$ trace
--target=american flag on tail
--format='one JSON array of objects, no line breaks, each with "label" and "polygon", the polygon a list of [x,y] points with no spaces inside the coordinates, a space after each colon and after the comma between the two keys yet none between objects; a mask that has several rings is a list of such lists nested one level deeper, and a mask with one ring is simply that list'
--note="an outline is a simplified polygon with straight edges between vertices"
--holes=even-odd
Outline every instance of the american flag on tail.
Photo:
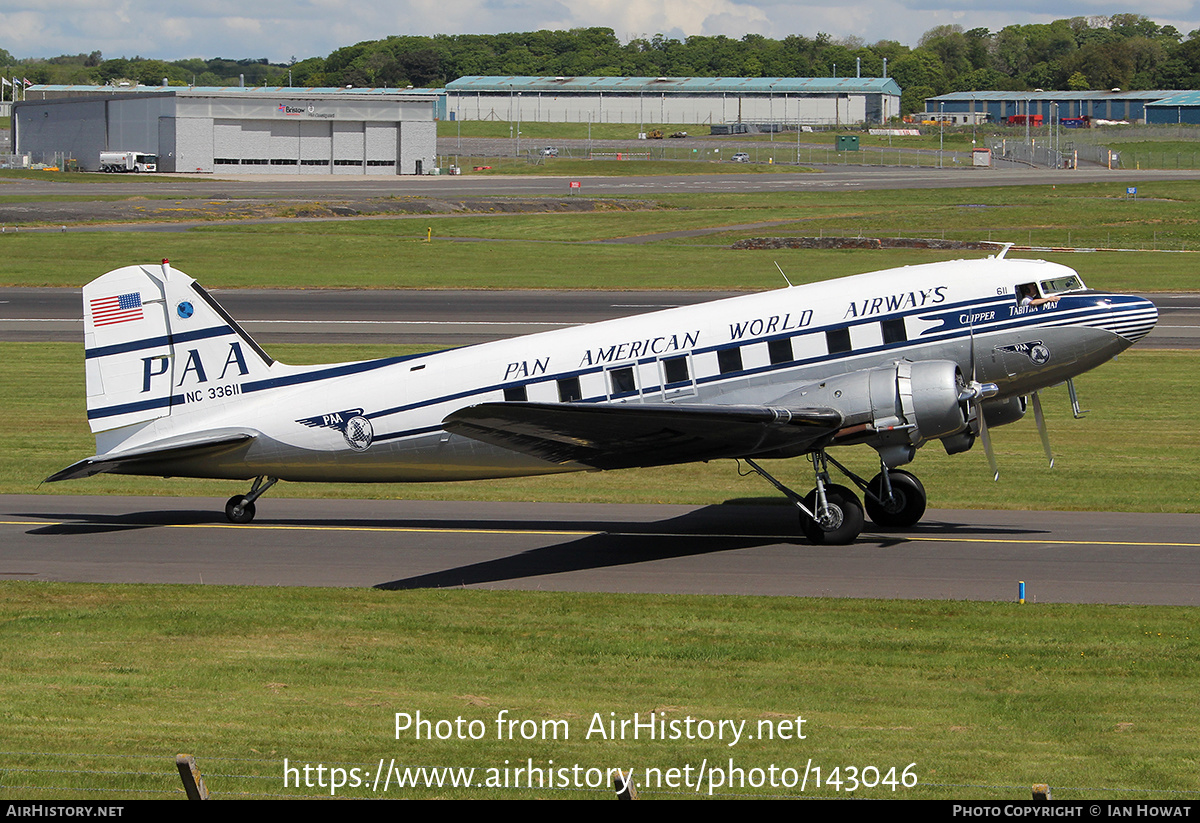
[{"label": "american flag on tail", "polygon": [[143,310],[139,291],[115,296],[91,299],[90,303],[93,325],[97,327],[143,319]]}]

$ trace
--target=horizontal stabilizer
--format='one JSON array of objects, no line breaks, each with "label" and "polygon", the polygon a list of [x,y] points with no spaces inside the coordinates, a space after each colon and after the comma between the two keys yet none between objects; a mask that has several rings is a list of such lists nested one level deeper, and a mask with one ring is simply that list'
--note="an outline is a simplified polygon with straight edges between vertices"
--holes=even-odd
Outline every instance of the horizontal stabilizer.
[{"label": "horizontal stabilizer", "polygon": [[444,430],[560,464],[576,463],[596,469],[644,467],[727,458],[774,455],[791,456],[811,451],[828,441],[842,424],[843,415],[832,409],[795,409],[748,406],[645,404],[554,404],[512,402],[479,404],[453,412],[443,420]]},{"label": "horizontal stabilizer", "polygon": [[175,460],[212,454],[247,442],[257,436],[257,432],[237,429],[224,429],[160,440],[144,448],[93,456],[78,462],[48,477],[45,482],[51,482],[88,477],[140,462],[154,462],[171,459]]}]

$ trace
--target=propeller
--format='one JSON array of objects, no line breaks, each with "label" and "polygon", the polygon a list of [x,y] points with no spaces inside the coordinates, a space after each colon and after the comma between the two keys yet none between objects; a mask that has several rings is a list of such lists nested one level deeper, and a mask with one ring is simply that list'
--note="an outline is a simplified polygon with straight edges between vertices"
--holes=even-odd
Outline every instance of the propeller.
[{"label": "propeller", "polygon": [[1043,446],[1050,467],[1053,468],[1054,460],[1050,445],[1048,431],[1046,426],[1039,394],[1040,393],[1036,391],[1031,394],[1034,409],[1035,421]]},{"label": "propeller", "polygon": [[1000,391],[996,383],[981,383],[973,378],[959,394],[959,401],[969,403],[978,429],[977,433],[983,445],[994,480],[998,480],[999,475],[997,462],[993,448],[982,404],[985,399],[995,396]]},{"label": "propeller", "polygon": [[996,383],[980,383],[977,379],[977,369],[974,328],[972,321],[969,328],[970,339],[971,380],[959,394],[959,401],[971,404],[978,429],[978,435],[982,442],[994,480],[998,481],[999,475],[998,466],[982,406],[983,400],[995,396],[1000,391]]},{"label": "propeller", "polygon": [[[980,383],[977,378],[977,366],[973,322],[970,327],[970,340],[971,380],[959,394],[959,401],[970,403],[978,425],[978,435],[983,445],[994,480],[998,481],[999,475],[998,466],[987,425],[982,405],[983,401],[998,394],[999,388],[995,383]],[[1049,466],[1053,469],[1054,459],[1050,444],[1039,392],[1035,391],[1031,394],[1034,411],[1035,421]]]}]

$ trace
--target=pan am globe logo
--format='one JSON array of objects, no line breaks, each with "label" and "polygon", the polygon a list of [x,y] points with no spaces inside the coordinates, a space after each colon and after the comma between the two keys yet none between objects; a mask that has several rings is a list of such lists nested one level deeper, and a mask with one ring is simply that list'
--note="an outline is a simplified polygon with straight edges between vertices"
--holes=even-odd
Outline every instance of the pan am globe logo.
[{"label": "pan am globe logo", "polygon": [[1043,365],[1051,359],[1051,351],[1042,340],[1037,340],[998,347],[999,351],[1022,355],[1029,358],[1036,365]]},{"label": "pan am globe logo", "polygon": [[358,451],[364,451],[370,447],[373,439],[373,427],[369,419],[360,415],[352,417],[346,421],[343,431],[344,438],[350,447]]},{"label": "pan am globe logo", "polygon": [[326,413],[311,417],[298,419],[296,422],[308,427],[333,429],[342,433],[346,443],[355,451],[364,451],[369,448],[373,441],[373,427],[369,419],[363,415],[364,409],[356,408]]}]

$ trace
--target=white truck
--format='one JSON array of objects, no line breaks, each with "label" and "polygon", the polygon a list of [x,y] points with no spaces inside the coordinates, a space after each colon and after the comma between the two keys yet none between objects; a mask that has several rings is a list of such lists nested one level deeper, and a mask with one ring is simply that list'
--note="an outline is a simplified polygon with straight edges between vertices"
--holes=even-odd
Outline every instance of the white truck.
[{"label": "white truck", "polygon": [[103,151],[100,155],[100,170],[107,173],[136,172],[155,172],[157,165],[157,155],[138,152],[125,152]]}]

